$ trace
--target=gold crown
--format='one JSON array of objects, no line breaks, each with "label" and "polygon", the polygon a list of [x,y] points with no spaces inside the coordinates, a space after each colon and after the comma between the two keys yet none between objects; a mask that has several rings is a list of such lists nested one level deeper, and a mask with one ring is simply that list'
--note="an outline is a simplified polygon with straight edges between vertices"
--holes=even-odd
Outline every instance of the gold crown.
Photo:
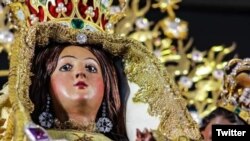
[{"label": "gold crown", "polygon": [[48,21],[61,23],[67,26],[72,27],[77,29],[81,29],[94,31],[99,30],[97,31],[113,32],[113,26],[118,20],[124,16],[123,11],[126,5],[126,0],[120,0],[120,7],[111,7],[113,0],[24,0],[17,0],[14,2],[10,2],[9,4],[11,8],[12,13],[14,13],[13,17],[17,20],[19,25],[25,25],[29,27],[39,22],[46,22]]},{"label": "gold crown", "polygon": [[[37,23],[46,22],[56,22],[74,28],[84,30],[97,31],[101,31],[109,33],[113,33],[113,27],[121,18],[125,16],[124,11],[126,7],[126,0],[119,0],[120,6],[112,6],[113,0],[4,0],[0,2],[0,53],[5,50],[8,54],[9,57],[11,53],[11,47],[14,39],[14,35],[11,31],[15,32],[19,28],[28,28],[33,25]],[[0,77],[8,76],[8,70],[0,70]]]},{"label": "gold crown", "polygon": [[223,90],[221,93],[220,98],[218,102],[218,106],[226,109],[237,114],[240,117],[246,122],[250,125],[250,79],[249,75],[250,69],[250,58],[246,58],[246,59],[231,59],[225,68],[226,73],[227,73],[224,78]]}]

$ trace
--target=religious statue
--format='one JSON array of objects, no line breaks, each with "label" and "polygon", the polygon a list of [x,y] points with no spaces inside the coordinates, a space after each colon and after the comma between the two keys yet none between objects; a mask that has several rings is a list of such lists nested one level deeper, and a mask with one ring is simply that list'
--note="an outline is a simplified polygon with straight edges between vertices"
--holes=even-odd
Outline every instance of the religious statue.
[{"label": "religious statue", "polygon": [[186,104],[174,82],[154,54],[139,42],[116,34],[112,34],[112,28],[117,21],[122,18],[125,1],[120,0],[121,10],[117,13],[110,12],[112,1],[108,0],[16,0],[7,4],[12,14],[13,22],[17,27],[14,43],[11,48],[10,69],[8,82],[1,92],[0,99],[2,138],[4,140],[87,140],[126,140],[137,141],[149,139],[160,140],[200,140],[201,138],[197,123],[192,118],[186,108]]}]

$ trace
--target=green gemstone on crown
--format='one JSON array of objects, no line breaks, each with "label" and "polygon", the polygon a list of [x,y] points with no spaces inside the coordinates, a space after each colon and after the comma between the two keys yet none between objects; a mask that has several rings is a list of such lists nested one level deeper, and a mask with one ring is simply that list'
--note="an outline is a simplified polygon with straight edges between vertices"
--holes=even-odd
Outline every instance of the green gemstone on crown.
[{"label": "green gemstone on crown", "polygon": [[82,29],[84,26],[84,22],[80,19],[72,19],[71,24],[74,29]]},{"label": "green gemstone on crown", "polygon": [[241,110],[238,106],[234,111],[234,113],[238,114],[242,111]]}]

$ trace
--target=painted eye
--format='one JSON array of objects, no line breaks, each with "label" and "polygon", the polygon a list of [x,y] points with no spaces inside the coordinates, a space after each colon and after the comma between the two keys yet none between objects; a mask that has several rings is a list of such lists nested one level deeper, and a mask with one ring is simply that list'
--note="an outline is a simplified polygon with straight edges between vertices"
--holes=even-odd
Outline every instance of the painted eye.
[{"label": "painted eye", "polygon": [[86,68],[88,72],[95,73],[97,73],[97,68],[95,66],[91,65],[86,65],[85,68]]},{"label": "painted eye", "polygon": [[69,71],[74,67],[70,64],[66,64],[62,66],[62,68],[61,66],[59,70],[64,72],[65,71]]}]

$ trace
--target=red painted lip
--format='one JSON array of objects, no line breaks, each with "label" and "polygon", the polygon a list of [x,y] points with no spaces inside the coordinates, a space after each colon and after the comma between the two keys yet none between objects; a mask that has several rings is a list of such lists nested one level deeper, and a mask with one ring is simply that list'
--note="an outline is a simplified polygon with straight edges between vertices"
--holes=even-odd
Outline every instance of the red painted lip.
[{"label": "red painted lip", "polygon": [[73,85],[79,88],[82,89],[88,86],[84,81],[79,81],[75,84]]}]

